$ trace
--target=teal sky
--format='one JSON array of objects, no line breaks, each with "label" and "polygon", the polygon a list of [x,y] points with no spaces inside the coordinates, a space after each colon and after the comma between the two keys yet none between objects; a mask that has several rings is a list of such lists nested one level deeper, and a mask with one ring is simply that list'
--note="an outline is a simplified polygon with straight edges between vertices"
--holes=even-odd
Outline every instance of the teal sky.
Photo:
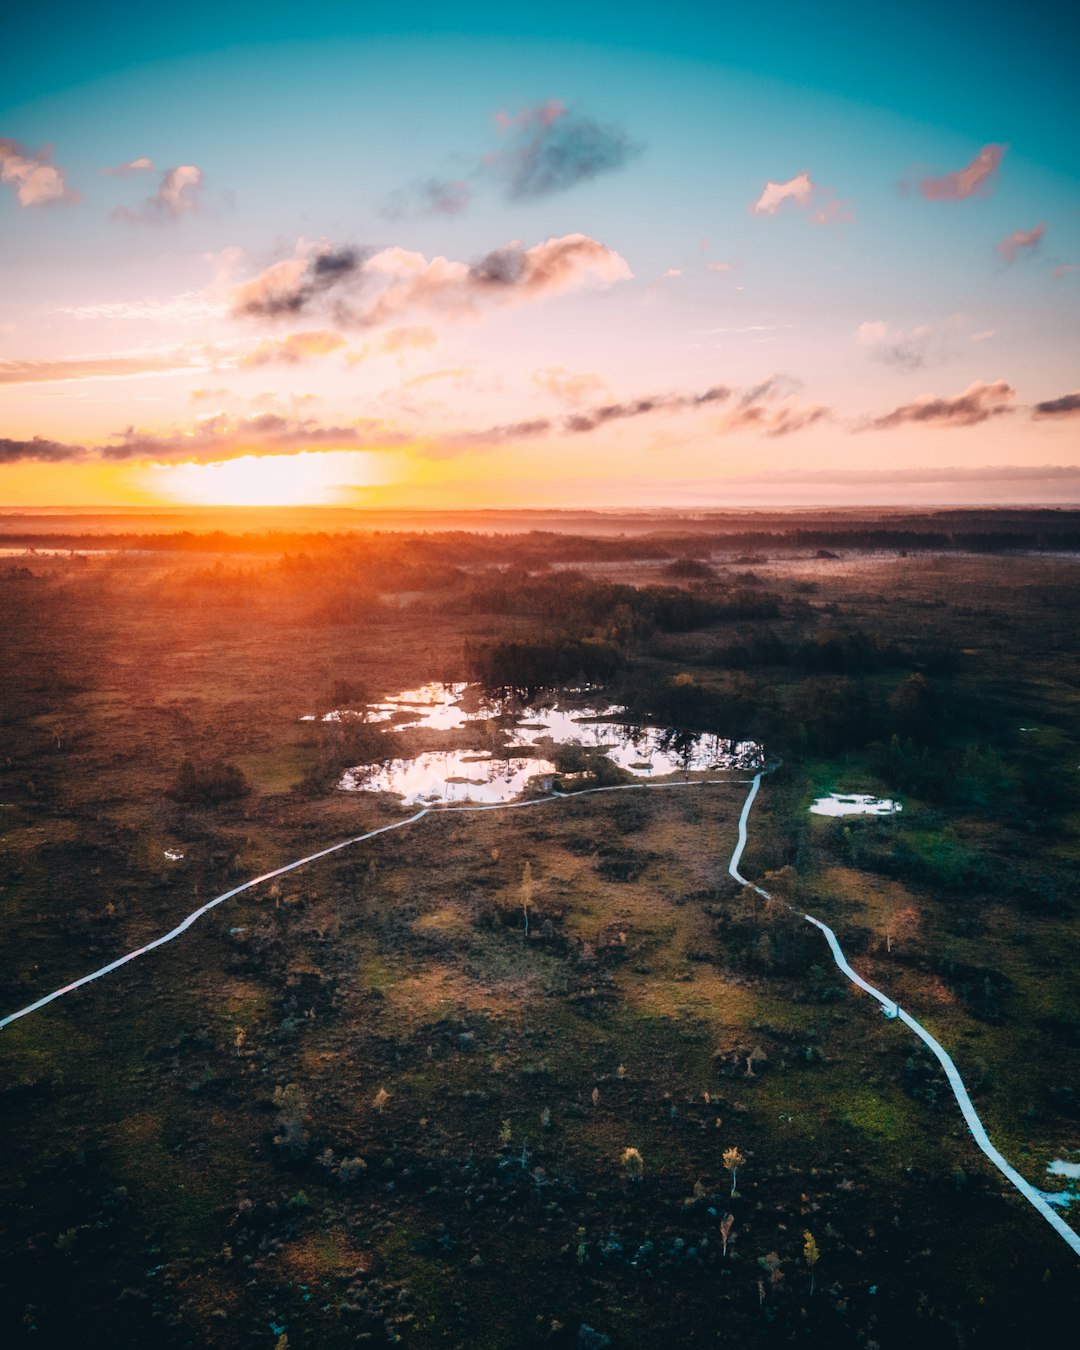
[{"label": "teal sky", "polygon": [[[9,60],[0,101],[0,501],[124,500],[221,490],[237,501],[280,454],[274,489],[320,500],[458,505],[841,500],[1073,500],[1080,498],[1080,158],[1074,58],[1079,21],[1062,6],[789,4],[555,5],[527,15],[501,5],[411,6],[399,21],[383,6],[195,3],[173,13],[62,5],[7,20]],[[468,268],[508,246],[511,277]],[[545,242],[579,240],[550,269]],[[272,267],[291,276],[285,301]]]}]

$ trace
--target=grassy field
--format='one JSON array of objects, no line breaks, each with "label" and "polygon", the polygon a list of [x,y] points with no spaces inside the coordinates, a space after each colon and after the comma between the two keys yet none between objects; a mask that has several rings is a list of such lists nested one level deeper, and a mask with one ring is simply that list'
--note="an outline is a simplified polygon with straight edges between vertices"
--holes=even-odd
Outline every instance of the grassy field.
[{"label": "grassy field", "polygon": [[[736,887],[727,874],[744,784],[574,796],[523,811],[433,815],[227,901],[174,942],[0,1032],[0,1326],[9,1344],[249,1347],[655,1347],[656,1343],[892,1347],[1019,1344],[1072,1345],[1080,1305],[1077,1264],[1059,1238],[984,1163],[932,1058],[843,979],[811,926]],[[706,573],[676,567],[685,539],[595,559],[596,542],[529,536],[314,543],[304,555],[139,553],[12,560],[34,575],[0,575],[3,709],[0,727],[0,1012],[8,1012],[165,931],[199,903],[255,874],[407,814],[394,799],[334,789],[355,747],[329,724],[299,721],[363,689],[372,699],[434,679],[469,678],[471,660],[564,659],[569,638],[610,666],[605,696],[686,727],[761,740],[776,761],[755,805],[742,872],[833,926],[858,970],[912,1011],[953,1054],[995,1143],[1035,1185],[1052,1185],[1045,1166],[1080,1149],[1080,1029],[1076,1001],[1080,661],[1074,626],[1080,576],[1074,559],[1010,553],[764,549],[751,560],[716,536],[694,545]],[[239,768],[248,791],[220,802],[175,796],[184,761]],[[833,820],[809,815],[810,801],[831,790],[900,797],[901,815]],[[803,1244],[809,1230],[820,1252],[813,1298]],[[744,1158],[734,1179],[722,1155],[735,1147]]]}]

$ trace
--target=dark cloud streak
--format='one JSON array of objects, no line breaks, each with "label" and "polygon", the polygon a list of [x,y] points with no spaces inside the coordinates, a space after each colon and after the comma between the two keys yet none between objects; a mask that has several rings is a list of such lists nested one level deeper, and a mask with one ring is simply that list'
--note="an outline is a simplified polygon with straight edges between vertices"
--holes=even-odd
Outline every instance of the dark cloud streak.
[{"label": "dark cloud streak", "polygon": [[1015,392],[1004,380],[991,383],[976,382],[958,396],[921,399],[898,407],[890,412],[863,423],[860,429],[889,429],[906,424],[935,425],[945,427],[965,427],[977,425],[993,417],[1013,413]]},{"label": "dark cloud streak", "polygon": [[11,464],[19,462],[32,462],[55,463],[83,458],[86,454],[84,447],[62,443],[36,436],[29,440],[17,440],[6,438],[0,438],[0,464]]},{"label": "dark cloud streak", "polygon": [[1036,419],[1055,417],[1064,417],[1080,415],[1080,392],[1065,395],[1058,398],[1037,403],[1033,408],[1033,414]]}]

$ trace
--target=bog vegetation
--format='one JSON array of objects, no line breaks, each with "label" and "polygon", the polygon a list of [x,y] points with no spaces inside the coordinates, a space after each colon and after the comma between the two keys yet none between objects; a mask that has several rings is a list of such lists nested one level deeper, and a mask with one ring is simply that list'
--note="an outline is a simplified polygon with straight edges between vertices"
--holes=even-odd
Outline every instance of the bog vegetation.
[{"label": "bog vegetation", "polygon": [[[344,769],[436,748],[500,753],[500,720],[426,735],[364,716],[369,703],[434,680],[468,682],[526,702],[547,693],[626,708],[626,720],[762,743],[770,760],[742,866],[777,898],[739,889],[726,873],[745,784],[576,796],[524,811],[431,816],[229,900],[172,943],[0,1032],[0,1333],[10,1345],[319,1346],[630,1348],[672,1344],[896,1349],[1028,1344],[1034,1308],[1044,1346],[1070,1345],[1080,1305],[1068,1249],[990,1176],[963,1131],[935,1060],[849,987],[793,904],[835,926],[855,967],[928,1023],[956,1057],[994,1139],[1035,1185],[1052,1185],[1045,1164],[1080,1150],[1080,1031],[1075,1008],[1078,636],[1077,516],[1069,511],[657,518],[564,532],[50,533],[35,525],[37,547],[114,547],[115,553],[18,557],[0,578],[0,874],[1,1013],[147,942],[238,881],[403,817],[395,799],[336,790]],[[586,746],[551,749],[565,787],[626,782],[625,771]],[[902,798],[895,817],[811,817],[810,801],[829,790]]]}]

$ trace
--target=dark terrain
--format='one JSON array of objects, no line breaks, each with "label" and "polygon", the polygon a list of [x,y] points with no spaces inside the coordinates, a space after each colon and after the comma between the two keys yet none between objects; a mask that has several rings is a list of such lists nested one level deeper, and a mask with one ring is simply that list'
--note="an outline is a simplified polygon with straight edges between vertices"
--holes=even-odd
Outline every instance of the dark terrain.
[{"label": "dark terrain", "polygon": [[[845,980],[809,924],[737,887],[727,874],[745,783],[579,796],[519,811],[428,817],[225,902],[179,939],[0,1031],[0,1332],[6,1344],[318,1349],[352,1345],[438,1347],[852,1346],[892,1350],[1076,1344],[1080,1270],[1067,1247],[977,1152],[934,1059]],[[1077,1005],[1080,701],[1080,512],[976,512],[629,518],[492,533],[412,528],[211,527],[4,519],[0,545],[112,552],[0,557],[0,1016],[158,936],[203,901],[253,875],[407,814],[393,798],[337,791],[342,769],[390,754],[379,726],[298,720],[433,680],[475,680],[527,700],[546,688],[596,684],[634,720],[762,742],[775,769],[762,783],[741,871],[833,926],[858,970],[912,1011],[954,1055],[994,1143],[1035,1186],[1060,1187],[1045,1166],[1080,1150],[1080,1010]],[[823,819],[806,808],[827,790],[899,797],[900,816]],[[564,787],[619,782],[621,772],[586,755]],[[437,734],[430,744],[471,744],[464,732]]]}]

